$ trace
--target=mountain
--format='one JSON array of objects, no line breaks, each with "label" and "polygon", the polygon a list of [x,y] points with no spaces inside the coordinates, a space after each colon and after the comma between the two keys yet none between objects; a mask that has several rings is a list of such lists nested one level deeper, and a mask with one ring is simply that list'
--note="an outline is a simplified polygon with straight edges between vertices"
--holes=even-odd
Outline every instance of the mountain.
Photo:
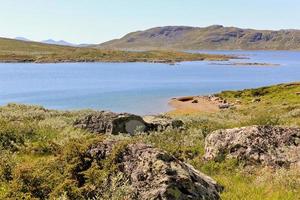
[{"label": "mountain", "polygon": [[32,41],[24,37],[17,37],[13,39],[16,39],[14,40],[27,41]]},{"label": "mountain", "polygon": [[202,28],[198,27],[176,26],[169,26],[152,28],[144,31],[139,31],[130,33],[119,39],[112,40],[95,46],[96,48],[111,49],[143,50],[162,49],[185,50],[201,50],[199,49],[224,50],[240,49],[247,50],[300,50],[300,30],[294,30],[290,29],[286,30],[266,30],[244,29],[233,27],[225,27],[221,25],[215,25]]},{"label": "mountain", "polygon": [[41,43],[48,44],[59,45],[64,46],[79,47],[89,47],[94,45],[91,44],[76,44],[68,42],[63,40],[58,40],[58,41],[51,39],[47,39],[49,40],[45,40],[41,41]]},{"label": "mountain", "polygon": [[87,47],[92,45],[90,44],[77,44],[79,45],[71,43],[70,43],[66,41],[62,40],[56,40],[58,41],[51,39],[39,41],[36,41],[30,40],[24,37],[16,37],[13,39],[17,40],[31,42],[38,42],[46,44],[60,45],[63,46],[80,47]]},{"label": "mountain", "polygon": [[67,42],[63,40],[58,40],[58,41],[51,39],[47,39],[49,40],[45,40],[41,41],[41,43],[50,44],[58,45],[67,46],[76,46],[78,45]]}]

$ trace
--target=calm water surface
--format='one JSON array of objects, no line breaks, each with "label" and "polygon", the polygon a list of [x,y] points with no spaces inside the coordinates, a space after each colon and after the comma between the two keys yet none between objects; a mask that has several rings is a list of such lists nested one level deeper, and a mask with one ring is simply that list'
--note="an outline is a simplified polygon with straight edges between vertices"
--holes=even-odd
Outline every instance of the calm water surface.
[{"label": "calm water surface", "polygon": [[214,93],[224,90],[230,90],[250,88],[285,82],[300,81],[300,52],[275,51],[206,51],[204,53],[218,53],[244,56],[250,58],[246,60],[234,60],[230,62],[258,62],[280,64],[280,67],[268,67],[216,65],[215,62],[186,62],[173,66],[166,64],[132,63],[78,63],[56,64],[0,64],[0,105],[4,105],[10,102],[33,104],[43,105],[47,108],[62,109],[75,109],[90,108],[102,110],[111,110],[117,112],[129,112],[139,114],[154,114],[164,112],[170,109],[167,103],[170,98],[179,96],[192,95],[200,95]]}]

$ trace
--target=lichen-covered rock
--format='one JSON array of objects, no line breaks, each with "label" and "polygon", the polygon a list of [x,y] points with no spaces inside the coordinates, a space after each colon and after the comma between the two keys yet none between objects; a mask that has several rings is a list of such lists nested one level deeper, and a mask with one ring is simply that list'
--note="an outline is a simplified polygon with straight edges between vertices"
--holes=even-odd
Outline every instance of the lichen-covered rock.
[{"label": "lichen-covered rock", "polygon": [[[222,187],[209,177],[197,171],[191,166],[180,161],[167,153],[145,144],[138,143],[136,144],[129,144],[118,154],[118,158],[116,160],[118,166],[118,170],[123,173],[127,180],[122,181],[129,183],[131,193],[127,194],[127,199],[141,199],[145,200],[152,199],[179,200],[192,199],[211,200],[220,200],[219,193],[222,189]],[[114,142],[104,142],[92,147],[89,151],[90,156],[99,162],[109,156],[115,144]],[[112,178],[113,174],[108,177]]]},{"label": "lichen-covered rock", "polygon": [[204,158],[208,160],[214,159],[217,160],[221,158],[235,158],[244,161],[248,164],[261,164],[274,167],[296,165],[300,165],[300,129],[298,128],[274,126],[250,126],[248,127],[238,128],[216,131],[207,136],[205,143],[205,154]]},{"label": "lichen-covered rock", "polygon": [[165,130],[168,128],[178,128],[183,126],[183,122],[179,120],[174,120],[168,117],[148,116],[143,119],[141,116],[125,113],[120,114],[111,112],[101,111],[83,117],[83,118],[75,120],[74,126],[77,128],[81,128],[89,131],[93,133],[104,134],[116,134],[123,133],[133,135],[138,132],[161,131]]},{"label": "lichen-covered rock", "polygon": [[142,117],[136,115],[125,113],[117,114],[117,113],[102,111],[100,112],[95,113],[97,114],[92,114],[88,115],[81,119],[76,120],[74,124],[76,126],[74,127],[85,129],[91,132],[96,133],[111,134],[115,134],[124,133],[133,134],[137,132],[142,132],[146,130],[147,128],[147,124],[142,118]]},{"label": "lichen-covered rock", "polygon": [[145,116],[143,118],[147,124],[149,132],[150,131],[163,131],[169,128],[174,128],[172,129],[178,128],[182,128],[184,124],[181,120],[173,119],[169,117],[165,116]]}]

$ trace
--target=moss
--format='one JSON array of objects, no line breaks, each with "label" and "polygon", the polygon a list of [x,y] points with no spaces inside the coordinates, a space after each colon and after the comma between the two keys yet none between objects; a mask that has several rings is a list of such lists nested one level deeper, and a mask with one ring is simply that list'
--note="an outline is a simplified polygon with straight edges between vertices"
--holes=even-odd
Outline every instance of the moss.
[{"label": "moss", "polygon": [[167,188],[166,195],[168,199],[170,199],[179,200],[181,195],[181,192],[178,188],[174,187],[169,187],[171,188]]}]

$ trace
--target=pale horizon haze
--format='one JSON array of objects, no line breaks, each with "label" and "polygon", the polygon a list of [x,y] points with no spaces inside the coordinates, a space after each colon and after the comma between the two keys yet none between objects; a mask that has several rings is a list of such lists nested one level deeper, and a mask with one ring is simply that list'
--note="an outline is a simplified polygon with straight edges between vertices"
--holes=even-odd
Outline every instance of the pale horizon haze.
[{"label": "pale horizon haze", "polygon": [[236,0],[227,1],[215,0],[163,0],[153,0],[149,1],[133,0],[91,0],[87,1],[77,0],[67,0],[63,1],[59,0],[0,0],[1,4],[0,11],[0,22],[1,28],[0,37],[7,37],[9,38],[22,37],[37,41],[48,39],[63,40],[74,43],[101,43],[112,39],[119,38],[130,32],[146,29],[159,26],[176,25],[203,27],[216,24],[220,24],[226,26],[234,26],[244,28],[267,29],[275,30],[284,29],[300,29],[300,0],[267,0],[263,1],[259,0],[246,1]]}]

